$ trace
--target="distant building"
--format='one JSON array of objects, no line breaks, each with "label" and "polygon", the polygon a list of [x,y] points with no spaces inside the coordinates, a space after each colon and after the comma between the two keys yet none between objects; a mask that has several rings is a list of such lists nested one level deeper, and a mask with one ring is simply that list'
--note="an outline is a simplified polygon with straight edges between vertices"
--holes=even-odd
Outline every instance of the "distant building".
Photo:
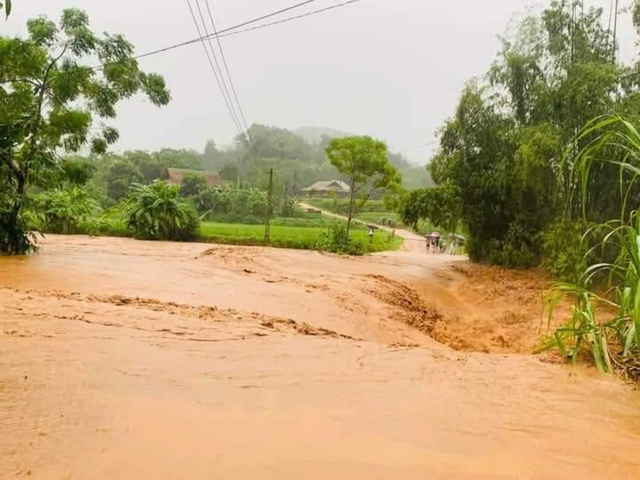
[{"label": "distant building", "polygon": [[227,182],[216,172],[201,171],[184,169],[167,168],[163,174],[162,179],[171,185],[181,185],[185,176],[190,175],[195,175],[204,177],[208,185],[215,188],[223,187]]},{"label": "distant building", "polygon": [[351,190],[348,184],[339,180],[332,180],[328,181],[319,181],[308,187],[301,190],[307,195],[313,197],[328,197],[335,196],[339,198],[345,198],[349,196],[351,192]]}]

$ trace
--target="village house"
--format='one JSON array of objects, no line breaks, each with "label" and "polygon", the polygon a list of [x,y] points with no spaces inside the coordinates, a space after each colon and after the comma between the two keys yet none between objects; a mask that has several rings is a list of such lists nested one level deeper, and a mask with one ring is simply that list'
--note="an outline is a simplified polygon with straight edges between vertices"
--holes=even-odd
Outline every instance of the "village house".
[{"label": "village house", "polygon": [[321,197],[319,198],[330,197],[345,198],[349,197],[351,190],[348,184],[339,180],[332,180],[328,181],[319,181],[308,187],[301,190],[309,197]]},{"label": "village house", "polygon": [[203,171],[172,168],[168,168],[163,172],[162,179],[171,185],[181,185],[184,178],[188,175],[195,175],[204,177],[208,185],[214,188],[219,188],[224,186],[226,182],[217,172]]}]

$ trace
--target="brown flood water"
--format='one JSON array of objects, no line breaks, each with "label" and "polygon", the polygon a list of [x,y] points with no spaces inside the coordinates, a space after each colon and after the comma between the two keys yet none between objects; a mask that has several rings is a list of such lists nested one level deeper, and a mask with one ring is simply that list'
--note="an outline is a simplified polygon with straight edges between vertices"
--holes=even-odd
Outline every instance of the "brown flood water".
[{"label": "brown flood water", "polygon": [[539,303],[542,283],[534,277],[469,266],[459,258],[426,255],[419,250],[351,259],[309,252],[75,237],[49,237],[40,255],[19,259],[0,259],[0,478],[83,479],[489,479],[640,478],[640,392],[586,368],[570,368],[529,354],[541,333]]}]

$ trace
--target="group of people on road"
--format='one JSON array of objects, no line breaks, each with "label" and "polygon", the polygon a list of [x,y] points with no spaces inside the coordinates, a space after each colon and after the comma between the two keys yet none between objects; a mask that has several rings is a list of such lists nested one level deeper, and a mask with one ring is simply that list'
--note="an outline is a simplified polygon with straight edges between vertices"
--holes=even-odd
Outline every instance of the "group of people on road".
[{"label": "group of people on road", "polygon": [[457,246],[463,243],[463,236],[453,234],[449,236],[447,243],[443,242],[443,237],[439,232],[435,231],[425,235],[427,253],[447,253],[451,255],[455,255]]},{"label": "group of people on road", "polygon": [[425,235],[427,253],[442,253],[441,234],[435,231]]}]

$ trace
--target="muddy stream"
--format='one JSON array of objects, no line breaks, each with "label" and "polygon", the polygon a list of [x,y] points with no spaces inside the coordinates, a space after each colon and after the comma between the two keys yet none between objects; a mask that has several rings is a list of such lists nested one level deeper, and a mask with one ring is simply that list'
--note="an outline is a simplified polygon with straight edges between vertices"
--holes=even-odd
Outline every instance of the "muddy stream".
[{"label": "muddy stream", "polygon": [[491,479],[640,478],[640,392],[618,380],[599,375],[588,367],[569,367],[549,356],[531,355],[547,326],[541,319],[540,305],[545,283],[534,274],[505,272],[470,265],[460,258],[424,254],[421,248],[360,258],[343,258],[312,252],[191,244],[149,243],[123,239],[50,236],[38,256],[0,260],[0,478],[73,479]]}]

